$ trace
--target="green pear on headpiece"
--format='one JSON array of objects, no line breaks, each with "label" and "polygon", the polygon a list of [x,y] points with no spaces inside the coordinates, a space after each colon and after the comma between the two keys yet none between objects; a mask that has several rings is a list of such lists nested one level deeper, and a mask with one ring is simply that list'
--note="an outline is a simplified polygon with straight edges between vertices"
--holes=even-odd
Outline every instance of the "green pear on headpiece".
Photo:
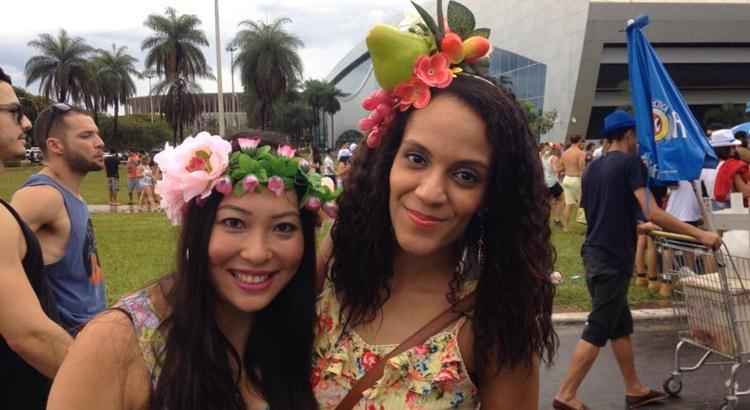
[{"label": "green pear on headpiece", "polygon": [[423,55],[428,55],[435,46],[433,38],[408,32],[403,32],[392,26],[380,24],[371,29],[366,39],[366,43],[369,50],[373,65],[375,77],[382,88],[387,91],[392,90],[398,84],[409,80],[413,73],[413,67],[418,58]]}]

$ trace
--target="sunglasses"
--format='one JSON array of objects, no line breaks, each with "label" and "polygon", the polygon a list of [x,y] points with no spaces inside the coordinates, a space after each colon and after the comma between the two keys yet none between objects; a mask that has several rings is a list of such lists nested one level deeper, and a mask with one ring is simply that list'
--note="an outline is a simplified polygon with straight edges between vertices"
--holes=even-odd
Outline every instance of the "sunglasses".
[{"label": "sunglasses", "polygon": [[7,112],[15,116],[16,121],[18,125],[22,124],[23,117],[25,116],[25,112],[23,111],[23,107],[18,103],[13,103],[9,104],[0,104],[0,112]]},{"label": "sunglasses", "polygon": [[49,138],[49,133],[57,118],[67,113],[73,109],[70,105],[63,103],[55,103],[50,106],[51,114],[48,123],[47,121],[47,126],[45,134],[45,139]]}]

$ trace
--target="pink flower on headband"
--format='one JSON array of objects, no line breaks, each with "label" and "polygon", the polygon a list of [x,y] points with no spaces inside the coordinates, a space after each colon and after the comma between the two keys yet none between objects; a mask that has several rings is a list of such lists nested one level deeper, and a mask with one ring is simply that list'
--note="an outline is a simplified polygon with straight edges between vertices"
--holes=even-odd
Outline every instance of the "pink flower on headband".
[{"label": "pink flower on headband", "polygon": [[294,157],[296,150],[291,147],[292,146],[286,145],[282,145],[277,148],[277,153],[283,157],[292,158]]},{"label": "pink flower on headband", "polygon": [[261,140],[260,138],[238,138],[238,143],[241,150],[251,150],[256,148],[260,144]]},{"label": "pink flower on headband", "polygon": [[418,78],[411,77],[413,78],[408,81],[398,85],[394,90],[394,94],[399,100],[400,111],[406,111],[413,105],[415,108],[420,109],[428,105],[431,99],[431,94],[430,87],[423,82]]},{"label": "pink flower on headband", "polygon": [[165,149],[153,158],[163,173],[163,178],[157,182],[155,189],[156,193],[161,196],[161,206],[165,211],[169,219],[176,225],[181,222],[184,205],[195,198],[204,199],[208,197],[227,169],[231,150],[231,144],[219,136],[214,136],[202,131],[194,137],[188,137],[183,143],[176,147],[166,144]]},{"label": "pink flower on headband", "polygon": [[267,185],[268,189],[273,192],[277,196],[282,196],[285,190],[285,186],[284,182],[282,178],[278,176],[273,176],[268,180]]},{"label": "pink flower on headband", "polygon": [[417,78],[429,87],[444,88],[450,85],[453,79],[453,73],[450,68],[450,62],[447,56],[443,52],[428,56],[421,56],[416,62],[414,72]]}]

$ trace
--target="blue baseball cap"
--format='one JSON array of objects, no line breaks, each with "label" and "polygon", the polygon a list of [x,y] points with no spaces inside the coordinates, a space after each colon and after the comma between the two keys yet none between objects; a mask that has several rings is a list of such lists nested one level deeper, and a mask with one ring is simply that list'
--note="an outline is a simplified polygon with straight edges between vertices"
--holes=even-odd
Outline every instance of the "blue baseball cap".
[{"label": "blue baseball cap", "polygon": [[604,126],[601,132],[601,136],[608,136],[620,131],[635,128],[635,122],[632,116],[626,112],[621,110],[616,110],[605,117],[604,122]]}]

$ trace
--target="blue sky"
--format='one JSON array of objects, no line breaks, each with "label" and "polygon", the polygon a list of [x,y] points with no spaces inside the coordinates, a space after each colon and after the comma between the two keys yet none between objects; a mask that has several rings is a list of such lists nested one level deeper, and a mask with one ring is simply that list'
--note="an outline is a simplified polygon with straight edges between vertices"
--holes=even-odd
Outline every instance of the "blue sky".
[{"label": "blue sky", "polygon": [[[162,13],[170,5],[183,14],[196,14],[202,21],[202,26],[211,45],[204,49],[208,62],[216,70],[214,0],[65,0],[24,0],[20,1],[3,1],[3,12],[0,18],[0,66],[12,76],[15,84],[25,86],[23,70],[26,60],[36,52],[26,44],[40,33],[57,33],[62,27],[72,35],[83,37],[93,47],[110,49],[113,44],[128,46],[129,53],[139,59],[141,67],[144,55],[140,48],[141,41],[150,33],[142,24],[149,14]],[[402,14],[412,7],[408,0],[287,0],[219,0],[222,42],[225,46],[234,36],[239,22],[246,20],[259,20],[270,21],[279,17],[289,17],[293,22],[285,27],[303,40],[305,46],[300,52],[305,65],[305,78],[323,78],[352,47],[364,38],[369,27],[389,16]],[[229,71],[229,53],[223,53],[224,91],[230,90]],[[200,81],[205,92],[216,91],[216,81]],[[145,79],[138,82],[139,95],[145,95],[148,87]],[[36,83],[26,88],[35,93],[38,91]],[[240,89],[239,76],[235,74],[236,88]]]}]

